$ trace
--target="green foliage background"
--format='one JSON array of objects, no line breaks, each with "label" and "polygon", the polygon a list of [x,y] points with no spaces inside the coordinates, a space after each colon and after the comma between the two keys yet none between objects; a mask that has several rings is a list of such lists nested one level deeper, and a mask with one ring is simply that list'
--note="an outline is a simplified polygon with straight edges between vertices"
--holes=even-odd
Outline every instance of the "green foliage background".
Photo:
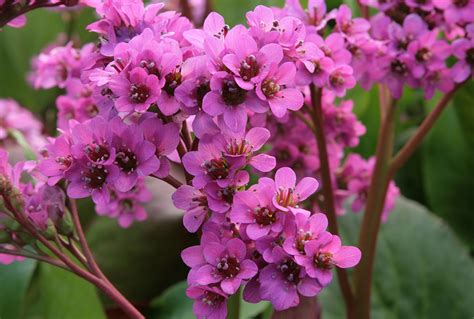
[{"label": "green foliage background", "polygon": [[[387,224],[382,229],[374,283],[374,318],[471,318],[474,314],[473,300],[474,272],[472,253],[474,246],[474,220],[471,206],[474,192],[474,85],[470,83],[458,92],[455,98],[420,148],[395,178],[403,195]],[[89,230],[88,235],[99,262],[109,276],[127,296],[140,305],[150,305],[143,308],[151,318],[192,318],[191,304],[184,296],[184,283],[186,270],[179,258],[179,250],[197,241],[195,237],[185,234],[178,219],[156,218],[145,224],[138,224],[126,230],[120,229],[113,221],[96,218],[89,203],[82,201],[81,206]],[[30,261],[0,267],[0,318],[5,319],[96,319],[106,318],[105,309],[112,313],[113,307],[88,284],[66,272]],[[26,27],[19,29],[6,28],[0,32],[0,98],[14,98],[42,118],[48,117],[47,110],[53,107],[58,90],[36,91],[29,86],[26,80],[31,58],[56,39],[60,32],[65,32],[80,42],[94,41],[95,37],[83,28],[94,19],[92,12],[85,10],[71,18],[70,14],[42,10],[29,13]],[[367,92],[357,87],[348,94],[355,102],[355,113],[368,129],[355,151],[366,157],[374,153],[380,118],[377,89]],[[439,96],[427,104],[422,98],[422,92],[407,89],[399,106],[396,147],[403,145],[435,103]],[[215,0],[215,9],[226,17],[226,21],[231,25],[244,22],[245,12],[259,4],[282,5],[283,1],[229,0]],[[337,285],[333,284],[320,298],[325,317],[340,319],[343,315]],[[349,244],[356,244],[358,217],[351,213],[341,218],[344,239]],[[243,304],[242,318],[250,318],[260,313],[262,318],[268,318],[267,303],[258,306]],[[336,7],[342,1],[329,0],[328,7]]]}]

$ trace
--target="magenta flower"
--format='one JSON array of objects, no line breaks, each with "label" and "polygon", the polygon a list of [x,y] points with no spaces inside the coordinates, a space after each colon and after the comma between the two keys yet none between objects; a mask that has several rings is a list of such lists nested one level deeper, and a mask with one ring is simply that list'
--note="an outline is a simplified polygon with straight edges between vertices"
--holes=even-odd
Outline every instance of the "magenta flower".
[{"label": "magenta flower", "polygon": [[434,65],[429,68],[426,73],[422,82],[422,86],[425,93],[423,97],[427,100],[432,98],[436,89],[439,89],[441,92],[446,93],[450,92],[454,87],[454,83],[452,75],[452,70],[445,67],[441,66]]},{"label": "magenta flower", "polygon": [[361,258],[361,252],[357,247],[349,246],[342,246],[340,238],[337,236],[327,233],[318,239],[307,242],[304,248],[305,254],[304,256],[295,256],[296,262],[305,268],[307,275],[316,279],[322,287],[326,287],[332,280],[332,269],[336,266],[342,268],[348,268],[353,267],[358,264]]},{"label": "magenta flower", "polygon": [[99,215],[107,216],[118,220],[118,224],[123,228],[127,228],[135,221],[143,221],[147,219],[148,215],[142,204],[149,202],[152,198],[152,195],[145,186],[143,179],[139,179],[137,183],[133,188],[126,192],[114,191],[112,192],[110,201],[97,204],[96,206],[96,210]]},{"label": "magenta flower", "polygon": [[194,233],[199,229],[206,219],[211,212],[208,204],[208,200],[206,194],[199,190],[198,190],[191,186],[183,185],[176,190],[172,196],[172,199],[175,206],[176,207],[185,211],[183,218],[183,224],[189,232]]},{"label": "magenta flower", "polygon": [[283,58],[283,50],[278,44],[272,43],[265,45],[259,49],[257,43],[249,34],[242,32],[238,29],[234,27],[227,35],[225,39],[225,47],[233,53],[225,55],[222,60],[224,64],[234,75],[235,82],[243,89],[248,90],[252,90],[256,84],[262,81],[271,64],[278,64]]},{"label": "magenta flower", "polygon": [[294,84],[296,72],[296,68],[294,64],[289,62],[286,62],[279,66],[272,64],[269,68],[268,72],[264,80],[257,84],[256,95],[263,101],[267,101],[273,114],[277,117],[281,118],[286,114],[288,109],[295,111],[300,109],[304,103],[304,99],[302,93],[297,89],[292,87]]},{"label": "magenta flower", "polygon": [[346,65],[335,66],[330,72],[328,80],[328,85],[329,89],[333,90],[337,97],[341,97],[345,95],[347,89],[350,89],[354,87],[356,83],[356,81],[353,75],[353,70],[350,66]]},{"label": "magenta flower", "polygon": [[119,169],[114,165],[107,165],[91,163],[88,159],[83,158],[79,160],[76,160],[71,167],[65,174],[66,178],[69,182],[67,190],[67,194],[69,197],[77,199],[91,196],[95,204],[102,204],[110,201],[110,193],[109,189],[113,187],[119,174]]},{"label": "magenta flower", "polygon": [[[71,130],[70,135],[72,140],[71,147],[71,151],[74,158],[79,159],[84,157],[92,163],[104,165],[112,164],[115,157],[115,150],[111,145],[113,133],[112,132],[110,123],[104,118],[99,116],[92,119],[76,125]],[[61,149],[65,152],[65,146],[61,144]]]},{"label": "magenta flower", "polygon": [[336,16],[336,27],[338,31],[344,34],[349,37],[367,33],[370,28],[370,23],[363,18],[352,18],[352,14],[351,9],[347,5],[343,4],[338,9]]},{"label": "magenta flower", "polygon": [[279,234],[283,229],[285,218],[285,213],[277,209],[272,202],[274,192],[271,187],[266,187],[260,184],[256,184],[246,191],[239,192],[235,195],[234,204],[229,215],[230,220],[235,223],[246,226],[245,228],[245,232],[250,239],[257,240],[262,237],[271,234]]},{"label": "magenta flower", "polygon": [[216,135],[214,138],[215,143],[221,148],[225,157],[232,158],[244,158],[247,162],[249,164],[256,169],[262,172],[269,172],[275,167],[276,161],[274,157],[266,154],[254,154],[263,147],[270,137],[270,133],[267,129],[258,127],[253,127],[246,133],[242,131],[238,133],[223,129],[223,134]]},{"label": "magenta flower", "polygon": [[155,147],[155,155],[159,162],[159,167],[153,174],[158,177],[164,178],[169,174],[170,168],[170,163],[167,157],[171,155],[176,149],[179,143],[180,138],[179,135],[179,127],[174,123],[163,124],[161,120],[153,116],[149,117],[142,116],[144,117],[140,118],[144,121],[139,124],[144,133],[145,141],[152,143]]},{"label": "magenta flower", "polygon": [[220,288],[227,294],[234,294],[240,286],[243,280],[247,280],[255,276],[258,270],[257,265],[249,259],[245,259],[247,250],[244,242],[239,239],[234,238],[223,244],[215,242],[204,244],[203,249],[203,253],[206,263],[198,269],[196,276],[196,282],[201,285],[220,284]]},{"label": "magenta flower", "polygon": [[217,72],[213,77],[210,83],[211,92],[207,93],[203,100],[203,111],[212,116],[222,116],[225,124],[229,129],[235,132],[243,131],[247,121],[247,110],[250,110],[259,113],[266,111],[266,109],[258,100],[252,92],[248,92],[240,87],[226,72]]},{"label": "magenta flower", "polygon": [[137,67],[130,71],[130,73],[124,71],[119,75],[112,77],[109,86],[113,93],[118,97],[115,102],[116,109],[120,112],[129,113],[134,111],[139,112],[145,112],[154,103],[156,103],[160,95],[160,90],[159,79],[153,74],[148,74],[143,68]]},{"label": "magenta flower", "polygon": [[295,226],[292,230],[292,234],[287,237],[283,245],[285,252],[291,255],[296,256],[305,254],[305,245],[309,242],[327,234],[326,229],[328,225],[328,221],[326,215],[320,213],[316,213],[308,218],[306,215],[300,214],[295,214]]},{"label": "magenta flower", "polygon": [[133,188],[141,177],[145,177],[154,173],[160,169],[160,161],[155,155],[156,148],[153,143],[144,139],[142,128],[137,125],[125,125],[117,117],[116,121],[112,120],[113,123],[111,129],[115,132],[112,141],[112,145],[116,151],[115,158],[113,163],[118,167],[119,173],[115,181],[115,186],[118,191],[126,192]]},{"label": "magenta flower", "polygon": [[280,311],[293,307],[299,304],[299,294],[308,297],[313,297],[319,293],[322,288],[317,280],[307,276],[305,269],[301,267],[288,255],[284,253],[283,249],[276,247],[273,251],[274,259],[274,263],[268,265],[260,271],[259,279],[260,283],[260,295],[262,299],[271,301],[275,310]]},{"label": "magenta flower", "polygon": [[434,6],[438,9],[442,10],[445,19],[447,23],[451,24],[462,23],[474,22],[474,17],[472,13],[474,12],[474,1],[470,0],[463,1],[445,0],[433,0]]},{"label": "magenta flower", "polygon": [[309,212],[305,211],[298,206],[299,203],[305,200],[316,191],[319,185],[316,179],[309,177],[304,178],[296,184],[296,173],[290,168],[285,167],[278,169],[275,175],[275,180],[265,177],[260,179],[259,183],[270,186],[274,194],[272,200],[274,206],[283,211],[291,211],[295,213],[299,212],[309,215]]},{"label": "magenta flower", "polygon": [[237,171],[245,165],[245,158],[240,157],[234,158],[227,158],[223,156],[219,147],[213,142],[212,137],[206,137],[201,139],[198,147],[198,151],[194,151],[186,153],[183,158],[183,165],[188,172],[194,176],[193,182],[193,186],[199,189],[204,188],[210,181],[217,181],[220,187],[226,187],[231,183]]},{"label": "magenta flower", "polygon": [[194,300],[193,309],[195,314],[198,319],[225,319],[227,316],[227,295],[220,290],[220,289],[216,287],[200,286],[190,286],[186,291],[186,295],[190,298]]},{"label": "magenta flower", "polygon": [[452,46],[453,50],[453,55],[458,59],[457,63],[453,66],[452,70],[453,78],[456,83],[460,83],[464,81],[470,77],[473,73],[474,67],[474,38],[472,39],[459,39],[453,42]]},{"label": "magenta flower", "polygon": [[249,175],[247,171],[238,171],[232,181],[228,186],[224,187],[220,187],[217,182],[211,182],[206,185],[205,190],[208,196],[208,203],[211,210],[218,213],[226,213],[232,207],[234,199],[234,195],[241,189],[245,187],[249,182]]}]

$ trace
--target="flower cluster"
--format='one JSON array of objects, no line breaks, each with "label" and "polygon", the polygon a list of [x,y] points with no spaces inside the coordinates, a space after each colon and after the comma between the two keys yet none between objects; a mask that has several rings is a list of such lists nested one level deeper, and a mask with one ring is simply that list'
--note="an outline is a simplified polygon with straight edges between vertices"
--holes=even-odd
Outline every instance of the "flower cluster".
[{"label": "flower cluster", "polygon": [[45,144],[45,140],[42,134],[42,124],[34,117],[32,113],[20,106],[16,101],[9,99],[0,99],[0,147],[7,148],[15,144],[14,138],[11,136],[16,131],[21,134],[24,139],[31,145],[34,150],[38,150]]},{"label": "flower cluster", "polygon": [[[70,236],[73,230],[65,204],[66,198],[64,193],[59,187],[47,185],[39,180],[23,182],[21,178],[22,173],[34,174],[36,163],[32,161],[24,162],[18,162],[13,168],[8,162],[8,153],[0,149],[0,252],[12,252],[7,255],[0,254],[0,263],[7,264],[17,260],[22,260],[22,257],[11,257],[27,246],[31,246],[35,240],[31,232],[37,232],[49,239],[54,238],[56,234]],[[32,227],[32,228],[25,227],[25,223]]]},{"label": "flower cluster", "polygon": [[[456,83],[460,83],[471,77],[474,66],[474,42],[473,38],[474,24],[474,4],[473,0],[459,1],[454,0],[402,1],[387,1],[381,2],[369,0],[361,2],[382,11],[371,18],[371,36],[376,39],[377,47],[371,48],[372,54],[368,65],[378,65],[378,68],[372,68],[361,83],[367,86],[374,82],[381,82],[388,86],[394,98],[400,98],[404,85],[414,88],[423,88],[426,99],[430,99],[437,89],[445,93],[451,91]],[[450,62],[454,59],[455,63]]]}]

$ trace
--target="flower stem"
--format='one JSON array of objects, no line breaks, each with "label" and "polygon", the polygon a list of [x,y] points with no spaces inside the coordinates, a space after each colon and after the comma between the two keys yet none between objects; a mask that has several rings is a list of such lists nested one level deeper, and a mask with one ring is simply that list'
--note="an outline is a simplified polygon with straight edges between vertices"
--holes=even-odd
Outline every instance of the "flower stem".
[{"label": "flower stem", "polygon": [[240,317],[240,288],[234,295],[230,296],[227,302],[227,319],[239,319]]},{"label": "flower stem", "polygon": [[[324,116],[322,108],[322,89],[317,89],[313,84],[310,86],[311,92],[312,106],[313,108],[312,117],[315,129],[314,133],[316,138],[320,162],[320,170],[321,174],[322,190],[324,198],[324,210],[328,218],[329,224],[329,229],[334,235],[339,235],[333,190],[331,176],[327,146],[324,130]],[[346,306],[348,319],[352,317],[353,295],[347,273],[344,269],[338,267],[337,272],[339,284],[343,295]]]},{"label": "flower stem", "polygon": [[386,193],[390,179],[388,172],[389,163],[392,155],[394,134],[396,107],[396,100],[391,100],[385,107],[385,116],[382,123],[377,144],[375,168],[372,174],[372,179],[369,187],[366,208],[361,227],[359,237],[359,247],[362,252],[362,259],[355,272],[355,292],[354,309],[356,318],[370,318],[370,298],[373,266],[377,237],[380,226],[381,214],[384,205]]},{"label": "flower stem", "polygon": [[403,147],[394,157],[390,164],[390,171],[392,175],[402,166],[403,166],[420,144],[429,131],[430,131],[434,124],[440,116],[442,112],[449,104],[455,93],[460,86],[461,85],[457,85],[454,89],[447,93],[443,95],[442,99],[438,103],[435,107],[424,120],[415,133],[408,141]]}]

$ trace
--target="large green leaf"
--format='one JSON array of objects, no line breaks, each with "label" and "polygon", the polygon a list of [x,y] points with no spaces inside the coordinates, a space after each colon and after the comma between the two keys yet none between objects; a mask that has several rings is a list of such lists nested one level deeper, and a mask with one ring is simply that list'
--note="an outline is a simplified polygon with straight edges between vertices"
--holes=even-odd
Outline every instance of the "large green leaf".
[{"label": "large green leaf", "polygon": [[[372,318],[415,318],[419,319],[450,318],[472,318],[472,303],[474,299],[474,265],[465,246],[457,238],[450,228],[440,219],[415,202],[400,197],[387,223],[383,224],[379,236],[374,274],[372,302]],[[345,318],[343,303],[337,283],[335,281],[320,295],[324,318]],[[356,244],[361,215],[350,213],[339,219],[344,244]]]},{"label": "large green leaf", "polygon": [[18,318],[23,304],[24,298],[36,265],[36,261],[28,259],[22,262],[15,262],[9,265],[0,265],[0,318],[10,319],[14,319]]},{"label": "large green leaf", "polygon": [[472,206],[471,201],[474,190],[474,180],[470,173],[474,167],[474,109],[472,104],[474,100],[474,85],[471,83],[457,93],[453,103],[446,109],[428,136],[422,148],[424,165],[423,176],[427,198],[432,211],[447,221],[470,246],[474,249],[474,219],[472,215]]},{"label": "large green leaf", "polygon": [[105,315],[95,287],[76,275],[59,268],[45,264],[41,264],[39,270],[28,295],[27,301],[24,308],[23,319],[106,319]]}]

